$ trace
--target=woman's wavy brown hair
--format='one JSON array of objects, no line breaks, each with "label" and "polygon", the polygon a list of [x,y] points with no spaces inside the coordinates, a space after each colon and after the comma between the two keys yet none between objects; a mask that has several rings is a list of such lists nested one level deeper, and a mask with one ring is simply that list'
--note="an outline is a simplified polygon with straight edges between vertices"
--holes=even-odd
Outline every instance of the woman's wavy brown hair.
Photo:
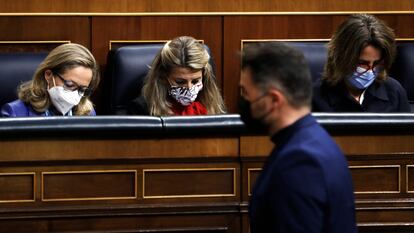
[{"label": "woman's wavy brown hair", "polygon": [[[50,70],[55,73],[63,74],[66,70],[82,66],[92,70],[92,78],[89,87],[92,91],[96,89],[99,83],[99,69],[96,60],[88,49],[81,45],[73,43],[61,45],[52,50],[45,59],[38,67],[33,77],[33,79],[20,85],[18,92],[19,99],[26,103],[31,105],[34,110],[38,112],[44,112],[51,106],[51,101],[48,92],[48,85],[45,76],[45,71]],[[82,97],[80,103],[74,107],[73,112],[74,115],[89,115],[93,109],[93,105],[88,97]]]},{"label": "woman's wavy brown hair", "polygon": [[171,108],[173,104],[168,101],[168,92],[170,85],[167,79],[171,71],[175,68],[188,68],[195,71],[202,71],[202,77],[203,89],[199,92],[198,99],[207,109],[208,114],[221,114],[225,113],[225,107],[223,99],[219,90],[216,84],[216,80],[211,66],[209,63],[210,56],[205,47],[194,38],[186,36],[181,36],[167,42],[158,53],[153,61],[143,87],[142,93],[147,104],[150,115],[156,116],[173,115]]},{"label": "woman's wavy brown hair", "polygon": [[328,57],[322,77],[323,81],[329,85],[334,86],[341,82],[346,77],[352,74],[355,70],[359,62],[359,58],[362,51],[366,46],[370,45],[380,50],[381,52],[381,66],[383,68],[376,78],[376,82],[383,82],[388,76],[388,72],[392,64],[396,54],[395,34],[392,29],[387,26],[383,21],[376,18],[375,16],[366,14],[356,14],[351,16],[340,25],[328,44]]}]

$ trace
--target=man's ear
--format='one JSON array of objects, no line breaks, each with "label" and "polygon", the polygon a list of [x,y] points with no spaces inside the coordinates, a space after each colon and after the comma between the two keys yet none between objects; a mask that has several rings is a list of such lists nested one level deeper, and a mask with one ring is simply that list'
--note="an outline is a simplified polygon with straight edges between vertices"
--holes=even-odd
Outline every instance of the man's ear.
[{"label": "man's ear", "polygon": [[283,93],[276,89],[273,89],[269,91],[269,93],[271,97],[272,105],[276,106],[280,106],[284,104],[285,104],[286,100],[285,95],[284,97]]}]

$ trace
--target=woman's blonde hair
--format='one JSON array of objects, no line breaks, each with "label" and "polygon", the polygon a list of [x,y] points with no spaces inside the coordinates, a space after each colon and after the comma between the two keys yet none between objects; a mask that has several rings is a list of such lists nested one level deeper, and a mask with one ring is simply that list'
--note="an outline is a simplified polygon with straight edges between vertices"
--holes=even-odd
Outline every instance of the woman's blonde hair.
[{"label": "woman's blonde hair", "polygon": [[[61,45],[52,50],[45,59],[38,67],[33,77],[33,79],[20,85],[18,92],[19,99],[26,103],[31,105],[34,110],[38,112],[44,112],[51,106],[51,101],[48,92],[48,84],[45,75],[45,70],[50,70],[54,73],[63,74],[67,70],[81,66],[92,70],[92,78],[88,88],[92,91],[96,89],[99,83],[99,69],[96,60],[88,49],[81,45],[73,43]],[[82,97],[80,103],[74,107],[73,112],[74,115],[89,115],[93,109],[93,105],[88,97]]]},{"label": "woman's blonde hair", "polygon": [[356,14],[351,16],[339,26],[328,45],[328,57],[324,72],[322,79],[328,84],[332,86],[336,85],[346,77],[354,72],[358,64],[360,55],[362,51],[366,46],[370,45],[380,50],[383,70],[378,75],[375,82],[382,82],[387,78],[387,74],[393,62],[396,52],[395,36],[393,30],[387,26],[384,22],[372,15],[362,14]]},{"label": "woman's blonde hair", "polygon": [[149,72],[147,76],[142,90],[143,96],[148,106],[149,113],[154,116],[173,115],[171,108],[173,104],[168,101],[168,93],[170,85],[167,79],[171,71],[175,68],[188,68],[195,71],[202,71],[202,77],[203,87],[198,96],[198,100],[206,107],[208,114],[220,114],[225,113],[225,108],[223,99],[217,86],[211,65],[209,63],[210,56],[204,46],[192,37],[182,36],[167,42],[164,46],[158,53],[153,61]]}]

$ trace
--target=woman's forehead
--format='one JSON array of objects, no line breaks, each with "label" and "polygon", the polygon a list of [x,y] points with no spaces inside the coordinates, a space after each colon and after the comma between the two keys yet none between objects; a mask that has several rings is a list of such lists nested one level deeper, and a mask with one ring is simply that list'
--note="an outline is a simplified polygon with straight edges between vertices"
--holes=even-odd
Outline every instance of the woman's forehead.
[{"label": "woman's forehead", "polygon": [[88,68],[81,66],[76,67],[72,68],[65,70],[66,71],[62,74],[65,76],[64,78],[69,81],[75,82],[77,84],[81,86],[88,86],[92,79],[93,72],[92,71],[90,68]]},{"label": "woman's forehead", "polygon": [[187,68],[179,67],[172,69],[169,76],[171,78],[177,78],[191,80],[199,78],[203,77],[202,76],[202,71],[200,70],[195,70]]}]

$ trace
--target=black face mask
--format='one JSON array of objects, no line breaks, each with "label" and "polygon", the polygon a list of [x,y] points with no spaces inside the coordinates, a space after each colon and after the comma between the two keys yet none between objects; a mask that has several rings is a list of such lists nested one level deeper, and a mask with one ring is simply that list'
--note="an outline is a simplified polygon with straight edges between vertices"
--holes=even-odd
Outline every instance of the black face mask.
[{"label": "black face mask", "polygon": [[262,133],[267,132],[267,127],[263,122],[261,119],[255,119],[251,114],[251,103],[244,98],[242,96],[239,100],[239,111],[241,118],[245,125],[248,130],[249,131],[258,133]]}]

